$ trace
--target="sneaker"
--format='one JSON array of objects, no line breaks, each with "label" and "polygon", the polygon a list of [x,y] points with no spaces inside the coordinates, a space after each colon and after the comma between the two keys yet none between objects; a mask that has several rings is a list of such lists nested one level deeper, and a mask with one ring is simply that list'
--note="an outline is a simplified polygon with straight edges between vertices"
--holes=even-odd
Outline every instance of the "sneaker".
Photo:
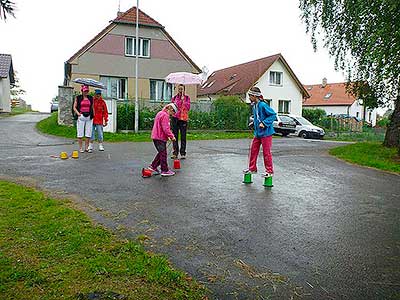
[{"label": "sneaker", "polygon": [[80,148],[79,152],[82,153],[86,152],[84,151],[83,148]]},{"label": "sneaker", "polygon": [[89,143],[88,150],[93,150],[93,143]]},{"label": "sneaker", "polygon": [[181,155],[180,158],[182,159],[186,159],[186,155]]},{"label": "sneaker", "polygon": [[173,154],[171,155],[171,159],[176,159],[179,157],[177,155]]},{"label": "sneaker", "polygon": [[274,174],[273,173],[263,172],[261,175],[261,176],[266,178],[269,177],[273,177]]},{"label": "sneaker", "polygon": [[152,171],[153,175],[159,175],[160,173],[159,169],[158,168],[154,168],[150,165],[147,169],[151,171]]},{"label": "sneaker", "polygon": [[99,151],[104,151],[105,150],[103,144],[101,143],[99,143]]},{"label": "sneaker", "polygon": [[86,150],[88,153],[92,153],[93,151],[93,150],[89,148]]},{"label": "sneaker", "polygon": [[243,173],[248,174],[248,173],[252,174],[256,174],[257,172],[257,170],[251,170],[248,168],[246,169],[245,170],[244,168]]},{"label": "sneaker", "polygon": [[161,176],[165,177],[170,176],[176,175],[175,174],[175,172],[171,170],[167,170],[169,171],[161,172]]}]

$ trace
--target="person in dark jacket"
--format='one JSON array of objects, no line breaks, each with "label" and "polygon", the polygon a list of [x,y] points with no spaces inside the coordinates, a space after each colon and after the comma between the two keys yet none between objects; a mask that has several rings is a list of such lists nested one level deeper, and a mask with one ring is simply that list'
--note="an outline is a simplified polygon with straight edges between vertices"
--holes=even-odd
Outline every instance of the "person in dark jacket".
[{"label": "person in dark jacket", "polygon": [[[91,136],[92,132],[93,120],[94,115],[93,108],[93,99],[89,94],[88,96],[89,91],[89,87],[85,85],[82,85],[81,90],[82,94],[77,96],[74,102],[73,109],[77,117],[77,135],[79,147],[79,150],[82,154],[84,151],[88,152],[89,140]],[[82,140],[83,137],[85,137],[85,150],[83,149]]]},{"label": "person in dark jacket", "polygon": [[276,113],[263,99],[261,91],[258,87],[252,87],[248,93],[251,102],[253,106],[254,130],[254,136],[250,150],[249,161],[249,165],[247,169],[243,170],[244,173],[257,173],[257,159],[261,145],[262,145],[265,171],[262,176],[268,177],[274,174],[271,150],[272,144],[272,136],[275,132],[273,126],[273,122],[276,118]]}]

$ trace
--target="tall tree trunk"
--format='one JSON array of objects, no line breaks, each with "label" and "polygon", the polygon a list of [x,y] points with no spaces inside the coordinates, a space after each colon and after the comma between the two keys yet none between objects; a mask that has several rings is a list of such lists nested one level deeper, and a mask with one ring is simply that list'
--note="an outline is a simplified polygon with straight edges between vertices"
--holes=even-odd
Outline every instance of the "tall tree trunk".
[{"label": "tall tree trunk", "polygon": [[391,116],[389,125],[388,126],[386,131],[385,138],[383,145],[387,147],[398,147],[399,149],[399,154],[400,152],[400,93],[398,93],[397,98],[395,102],[395,108]]}]

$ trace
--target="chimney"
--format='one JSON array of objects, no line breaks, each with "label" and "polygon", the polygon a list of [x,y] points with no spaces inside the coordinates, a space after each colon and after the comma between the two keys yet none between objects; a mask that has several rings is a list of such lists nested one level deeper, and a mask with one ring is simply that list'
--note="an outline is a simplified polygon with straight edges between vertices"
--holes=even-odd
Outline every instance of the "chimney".
[{"label": "chimney", "polygon": [[118,11],[117,13],[117,17],[119,17],[125,12]]},{"label": "chimney", "polygon": [[321,87],[324,88],[326,87],[327,83],[327,79],[325,76],[322,80],[322,84]]}]

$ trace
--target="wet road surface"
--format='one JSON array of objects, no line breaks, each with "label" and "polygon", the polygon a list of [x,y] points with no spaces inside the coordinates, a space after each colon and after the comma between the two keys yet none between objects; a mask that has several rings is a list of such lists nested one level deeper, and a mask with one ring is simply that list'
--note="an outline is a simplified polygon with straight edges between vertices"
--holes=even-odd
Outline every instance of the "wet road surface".
[{"label": "wet road surface", "polygon": [[[153,177],[145,179],[141,178],[141,168],[149,164],[156,153],[152,143],[131,143],[105,144],[106,151],[80,155],[78,160],[69,159],[64,161],[50,156],[64,151],[71,152],[78,148],[71,140],[44,136],[37,133],[34,126],[37,121],[48,116],[37,114],[26,114],[0,120],[0,177],[34,179],[37,186],[63,196],[67,194],[77,195],[76,200],[91,217],[125,237],[134,239],[139,235],[145,235],[149,238],[146,243],[147,248],[167,255],[175,266],[187,272],[210,288],[212,299],[399,299],[400,279],[400,223],[399,218],[400,176],[347,164],[328,155],[327,150],[340,144],[335,142],[304,140],[296,138],[273,139],[273,154],[275,171],[274,188],[263,188],[263,179],[255,174],[252,185],[244,185],[241,171],[246,165],[250,140],[188,141],[188,159],[181,162],[182,167],[176,176],[168,178]],[[258,163],[261,171],[262,161],[260,156]]]}]

